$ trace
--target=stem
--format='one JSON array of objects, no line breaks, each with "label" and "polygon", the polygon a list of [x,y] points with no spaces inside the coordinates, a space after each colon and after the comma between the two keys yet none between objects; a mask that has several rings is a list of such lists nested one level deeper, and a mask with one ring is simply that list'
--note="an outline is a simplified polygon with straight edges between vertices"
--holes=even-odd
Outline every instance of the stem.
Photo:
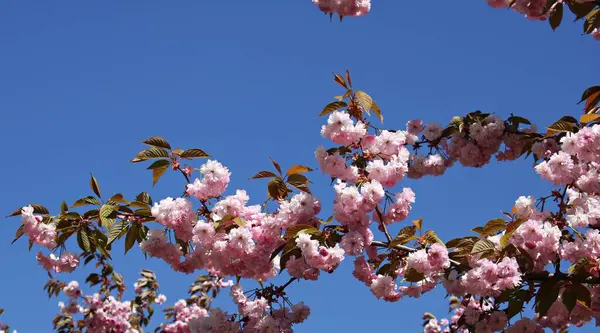
[{"label": "stem", "polygon": [[393,239],[389,233],[385,224],[381,211],[380,211],[378,206],[375,207],[376,211],[380,220],[381,226],[382,224],[383,231],[387,239],[388,243],[388,246],[393,240]]}]

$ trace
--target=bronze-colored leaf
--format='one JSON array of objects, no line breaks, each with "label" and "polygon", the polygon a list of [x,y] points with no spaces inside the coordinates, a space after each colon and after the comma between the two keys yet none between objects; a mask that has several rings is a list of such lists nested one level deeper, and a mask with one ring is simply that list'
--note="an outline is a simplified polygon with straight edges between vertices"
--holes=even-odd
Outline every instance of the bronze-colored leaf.
[{"label": "bronze-colored leaf", "polygon": [[592,111],[596,105],[600,102],[600,91],[598,91],[587,98],[585,105],[585,110],[584,108],[585,113],[593,113],[593,111]]},{"label": "bronze-colored leaf", "polygon": [[543,282],[540,287],[538,291],[536,296],[535,307],[536,311],[540,317],[546,316],[545,315],[551,306],[556,300],[558,297],[560,289],[560,281],[555,279],[551,279]]},{"label": "bronze-colored leaf", "polygon": [[347,89],[348,89],[348,87],[343,77],[340,75],[336,73],[332,73],[334,74],[334,82],[338,83],[341,86]]},{"label": "bronze-colored leaf", "polygon": [[433,244],[437,243],[445,247],[445,245],[433,230],[429,230],[424,234],[424,238],[426,239],[429,244]]},{"label": "bronze-colored leaf", "polygon": [[377,104],[373,100],[371,107],[371,108],[373,111],[378,117],[381,123],[383,123],[383,117],[380,109]]},{"label": "bronze-colored leaf", "polygon": [[594,1],[588,2],[568,1],[567,3],[571,12],[576,15],[576,21],[583,18],[588,14],[595,8],[596,4]]},{"label": "bronze-colored leaf", "polygon": [[151,146],[162,148],[171,149],[171,147],[169,143],[163,138],[158,136],[153,136],[146,140],[141,143]]},{"label": "bronze-colored leaf", "polygon": [[290,167],[287,172],[286,174],[289,176],[290,175],[302,173],[313,171],[312,169],[306,166],[300,165],[295,165],[291,167]]},{"label": "bronze-colored leaf", "polygon": [[580,116],[580,120],[579,121],[583,124],[587,124],[592,122],[596,122],[600,120],[600,114],[585,114]]},{"label": "bronze-colored leaf", "polygon": [[350,88],[352,88],[352,83],[349,71],[346,68],[346,79]]},{"label": "bronze-colored leaf", "polygon": [[587,14],[583,26],[584,32],[585,34],[589,34],[593,32],[593,30],[600,27],[600,8],[596,8]]},{"label": "bronze-colored leaf", "polygon": [[280,177],[276,177],[276,178],[271,180],[268,185],[268,192],[269,196],[275,200],[280,200],[286,197],[289,190],[286,185]]},{"label": "bronze-colored leaf", "polygon": [[486,239],[481,239],[475,243],[471,251],[471,254],[483,253],[491,251],[495,251],[495,244],[492,242]]},{"label": "bronze-colored leaf", "polygon": [[405,244],[411,240],[416,239],[415,233],[416,235],[417,227],[414,225],[411,226],[407,226],[401,229],[395,237],[391,244],[392,246],[401,245]]},{"label": "bronze-colored leaf", "polygon": [[335,101],[326,105],[323,109],[319,115],[319,116],[323,116],[338,110],[342,108],[347,107],[347,103],[346,103],[342,101]]},{"label": "bronze-colored leaf", "polygon": [[304,224],[296,224],[298,225],[294,225],[287,229],[283,237],[285,240],[290,239],[295,237],[300,233],[302,232],[313,235],[317,235],[321,232],[313,226]]},{"label": "bronze-colored leaf", "polygon": [[422,229],[423,217],[421,217],[417,220],[414,220],[412,221],[415,226],[418,230],[421,230]]},{"label": "bronze-colored leaf", "polygon": [[404,274],[404,277],[407,282],[417,282],[421,281],[426,278],[425,277],[423,273],[420,273],[415,270],[416,269],[410,268],[406,270]]},{"label": "bronze-colored leaf", "polygon": [[11,244],[14,244],[24,233],[24,225],[22,224],[17,230],[14,238]]},{"label": "bronze-colored leaf", "polygon": [[600,92],[600,86],[594,86],[587,88],[583,93],[581,99],[577,104],[579,104],[588,99],[589,97],[598,92]]},{"label": "bronze-colored leaf", "polygon": [[245,219],[241,217],[235,217],[234,219],[233,217],[233,222],[235,222],[238,226],[243,227],[247,225],[247,223]]},{"label": "bronze-colored leaf", "polygon": [[260,171],[252,177],[248,179],[253,179],[268,178],[272,178],[277,176],[277,175],[269,171]]},{"label": "bronze-colored leaf", "polygon": [[373,100],[372,97],[365,92],[363,91],[356,91],[356,97],[359,103],[363,106],[363,110],[369,114],[373,104]]},{"label": "bronze-colored leaf", "polygon": [[99,185],[96,179],[93,175],[94,174],[90,174],[91,176],[90,182],[90,186],[95,194],[100,198],[101,198],[100,190]]},{"label": "bronze-colored leaf", "polygon": [[563,17],[563,3],[559,2],[557,2],[551,7],[549,17],[549,22],[552,29],[555,30],[557,29],[561,22]]},{"label": "bronze-colored leaf", "polygon": [[571,132],[575,129],[575,125],[572,123],[561,120],[560,120],[547,127],[547,131],[546,136],[552,135],[563,132]]},{"label": "bronze-colored leaf", "polygon": [[131,160],[132,163],[136,163],[152,159],[167,158],[169,158],[169,154],[168,151],[163,148],[155,147],[151,147],[151,148],[144,150],[140,151],[136,156],[135,158]]},{"label": "bronze-colored leaf", "polygon": [[197,148],[192,148],[184,151],[180,156],[182,158],[190,159],[199,158],[207,158],[211,156],[202,150]]},{"label": "bronze-colored leaf", "polygon": [[271,161],[274,166],[280,175],[282,175],[281,167],[280,166],[276,161],[271,158],[270,159]]},{"label": "bronze-colored leaf", "polygon": [[498,218],[499,219],[495,219],[488,221],[484,227],[479,227],[472,229],[473,231],[478,233],[482,236],[484,237],[491,236],[501,231],[506,229],[506,221],[502,219]]}]

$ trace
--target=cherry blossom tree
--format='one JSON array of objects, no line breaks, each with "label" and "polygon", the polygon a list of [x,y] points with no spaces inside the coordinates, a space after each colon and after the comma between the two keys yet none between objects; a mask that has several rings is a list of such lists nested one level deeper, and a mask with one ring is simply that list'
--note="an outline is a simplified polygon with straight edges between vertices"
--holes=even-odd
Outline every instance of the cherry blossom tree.
[{"label": "cherry blossom tree", "polygon": [[[283,167],[272,159],[273,170],[258,171],[251,179],[266,181],[268,197],[262,204],[252,205],[247,191],[230,189],[231,171],[200,148],[177,149],[161,136],[149,137],[131,162],[147,164],[155,184],[167,170],[181,174],[185,187],[182,192],[155,202],[145,191],[130,199],[118,194],[103,197],[98,180],[91,175],[89,195],[62,205],[56,213],[39,204],[30,204],[11,213],[22,220],[14,241],[26,237],[41,267],[48,272],[49,279],[44,288],[50,296],[61,297],[60,310],[53,322],[56,332],[94,332],[135,333],[156,327],[155,332],[288,332],[311,316],[309,305],[289,298],[285,291],[297,280],[318,280],[322,274],[333,274],[344,259],[354,261],[354,276],[381,301],[400,302],[404,298],[417,298],[435,288],[444,288],[450,298],[451,318],[437,319],[432,313],[425,314],[424,332],[543,332],[545,327],[556,331],[600,321],[600,114],[600,85],[585,89],[579,101],[585,111],[580,116],[566,115],[540,130],[526,118],[512,114],[505,118],[479,111],[458,115],[444,125],[411,119],[404,128],[383,128],[383,112],[367,92],[355,89],[349,71],[333,76],[341,92],[319,112],[325,121],[320,132],[327,143],[314,152],[319,171],[330,176],[335,197],[332,212],[322,212],[320,200],[312,195],[308,176],[313,170],[304,164]],[[464,237],[444,241],[420,218],[409,218],[417,195],[410,187],[402,187],[403,180],[443,175],[451,167],[482,168],[494,159],[506,163],[518,159],[532,159],[536,173],[555,188],[548,193],[525,193],[510,207]],[[134,286],[135,296],[129,300],[123,299],[127,284],[112,264],[112,245],[123,241],[126,251],[139,250],[152,260],[163,260],[176,272],[198,275],[187,297],[166,308],[161,324],[151,326],[155,305],[168,302],[154,273],[143,268]],[[597,1],[487,0],[492,7],[509,8],[531,20],[548,20],[554,30],[560,25],[565,7],[583,22],[584,32],[600,40],[600,5]],[[372,7],[369,0],[312,0],[325,13],[342,17],[366,15]],[[227,313],[211,303],[224,290],[237,307],[236,313]],[[84,282],[69,281],[68,274],[89,263],[96,267]],[[286,284],[273,284],[273,277],[283,273],[290,277]],[[395,236],[388,231],[391,224],[403,225]],[[84,283],[97,292],[85,295],[80,286]],[[536,312],[529,317],[523,312],[529,303]],[[0,333],[10,332],[9,326],[0,324]]]}]

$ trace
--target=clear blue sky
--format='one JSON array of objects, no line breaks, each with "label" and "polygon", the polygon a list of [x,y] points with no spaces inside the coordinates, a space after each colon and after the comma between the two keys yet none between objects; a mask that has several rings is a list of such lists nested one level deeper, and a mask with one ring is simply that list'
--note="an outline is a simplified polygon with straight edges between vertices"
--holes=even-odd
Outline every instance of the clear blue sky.
[{"label": "clear blue sky", "polygon": [[[227,165],[233,173],[230,190],[247,188],[254,204],[264,201],[266,183],[246,180],[255,172],[270,167],[269,155],[284,165],[303,162],[315,167],[314,149],[325,142],[319,135],[321,108],[341,91],[331,81],[331,72],[351,69],[355,86],[370,93],[382,108],[388,128],[400,128],[413,117],[445,123],[453,116],[479,109],[504,116],[511,112],[526,116],[544,126],[564,114],[579,114],[578,97],[597,75],[598,42],[580,35],[581,27],[567,19],[556,33],[546,23],[532,23],[516,13],[489,8],[484,1],[374,1],[372,12],[364,18],[330,22],[309,0],[279,1],[70,1],[3,1],[0,6],[0,114],[2,154],[0,173],[2,216],[28,203],[43,203],[57,212],[62,198],[70,202],[89,193],[89,171],[94,172],[104,193],[125,192],[129,197],[140,191],[150,191],[155,199],[179,194],[183,185],[179,176],[169,173],[152,190],[150,175],[141,165],[127,164],[147,137],[160,134],[177,146],[202,148]],[[434,227],[444,240],[460,235],[509,209],[520,194],[544,195],[549,187],[531,171],[531,160],[499,165],[495,163],[479,170],[455,167],[443,177],[404,182],[413,187],[418,197],[411,217],[423,216],[426,228]],[[304,300],[314,310],[308,322],[297,327],[297,332],[376,331],[419,332],[423,311],[444,315],[448,306],[441,289],[420,300],[407,299],[395,304],[378,301],[353,276],[350,257],[339,270],[317,282],[296,283],[289,290],[294,301]],[[8,310],[1,318],[22,332],[50,332],[57,299],[47,300],[42,290],[47,274],[36,265],[35,253],[27,253],[26,240],[9,245],[21,220],[14,218],[0,222],[0,307]],[[139,268],[155,269],[170,303],[183,296],[194,277],[172,274],[157,260],[146,260],[137,254],[114,259],[131,287]],[[326,217],[333,196],[327,177],[313,173],[314,191],[322,200]],[[229,297],[223,294],[219,303],[231,308]],[[74,275],[82,278],[84,269]]]}]

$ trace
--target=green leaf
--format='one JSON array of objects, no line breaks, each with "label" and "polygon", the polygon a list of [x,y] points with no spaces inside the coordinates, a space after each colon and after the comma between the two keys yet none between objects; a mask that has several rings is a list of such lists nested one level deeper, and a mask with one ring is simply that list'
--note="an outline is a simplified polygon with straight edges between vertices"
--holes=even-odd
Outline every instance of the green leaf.
[{"label": "green leaf", "polygon": [[79,246],[83,251],[88,252],[92,252],[91,249],[90,238],[89,229],[85,228],[81,228],[83,229],[80,229],[77,235],[77,241]]},{"label": "green leaf", "polygon": [[147,192],[140,192],[136,197],[136,201],[142,202],[147,204],[150,206],[152,206],[152,200],[150,196]]},{"label": "green leaf", "polygon": [[288,176],[313,171],[312,169],[306,166],[300,165],[295,165],[291,167],[290,167],[286,173]]},{"label": "green leaf", "polygon": [[92,234],[94,241],[94,243],[100,252],[106,257],[110,259],[112,259],[110,253],[106,247],[107,241],[107,237],[99,230],[93,230]]},{"label": "green leaf", "polygon": [[160,178],[168,169],[170,165],[170,161],[168,160],[158,160],[153,163],[146,169],[150,169],[152,170],[153,182],[153,187],[156,183]]},{"label": "green leaf", "polygon": [[373,101],[372,97],[365,92],[363,91],[356,91],[356,97],[358,101],[363,107],[364,110],[369,114],[373,104]]},{"label": "green leaf", "polygon": [[99,215],[100,221],[103,226],[108,229],[110,229],[114,223],[116,218],[118,207],[119,206],[108,205],[110,204],[106,204],[102,205],[99,211]]},{"label": "green leaf", "polygon": [[169,143],[163,138],[158,136],[153,136],[146,140],[141,143],[151,146],[162,148],[171,149],[171,147]]},{"label": "green leaf", "polygon": [[132,248],[135,243],[138,236],[138,232],[139,224],[135,223],[130,226],[130,227],[126,235],[125,244],[125,254]]},{"label": "green leaf", "polygon": [[549,22],[552,29],[555,30],[557,29],[561,22],[563,17],[563,3],[558,3],[557,1],[552,7],[550,11],[549,18]]},{"label": "green leaf", "polygon": [[143,150],[138,153],[135,158],[131,160],[132,163],[136,163],[148,160],[150,159],[169,158],[169,154],[168,151],[163,148],[155,147],[153,147],[146,150]]},{"label": "green leaf", "polygon": [[90,182],[90,186],[95,194],[100,198],[101,198],[100,189],[98,183],[96,179],[93,175],[94,174],[90,174],[91,176]]},{"label": "green leaf", "polygon": [[495,244],[492,242],[486,239],[482,239],[477,242],[474,245],[471,251],[471,255],[472,254],[482,253],[490,251],[495,251]]},{"label": "green leaf", "polygon": [[83,198],[77,200],[71,207],[72,208],[88,205],[95,205],[99,206],[100,204],[99,200],[96,197],[90,196]]},{"label": "green leaf", "polygon": [[342,108],[347,107],[347,103],[346,103],[342,101],[335,101],[326,105],[323,109],[319,115],[319,116],[323,116],[329,114],[338,110]]},{"label": "green leaf", "polygon": [[190,159],[199,158],[207,158],[211,156],[202,150],[197,148],[192,148],[187,150],[186,150],[179,156],[182,158]]},{"label": "green leaf", "polygon": [[108,232],[107,240],[107,244],[110,244],[115,240],[121,237],[124,230],[127,230],[128,225],[130,224],[126,221],[120,221],[117,223],[113,224],[110,228]]},{"label": "green leaf", "polygon": [[269,178],[276,177],[277,175],[269,171],[260,171],[252,177],[248,179],[252,179]]}]

